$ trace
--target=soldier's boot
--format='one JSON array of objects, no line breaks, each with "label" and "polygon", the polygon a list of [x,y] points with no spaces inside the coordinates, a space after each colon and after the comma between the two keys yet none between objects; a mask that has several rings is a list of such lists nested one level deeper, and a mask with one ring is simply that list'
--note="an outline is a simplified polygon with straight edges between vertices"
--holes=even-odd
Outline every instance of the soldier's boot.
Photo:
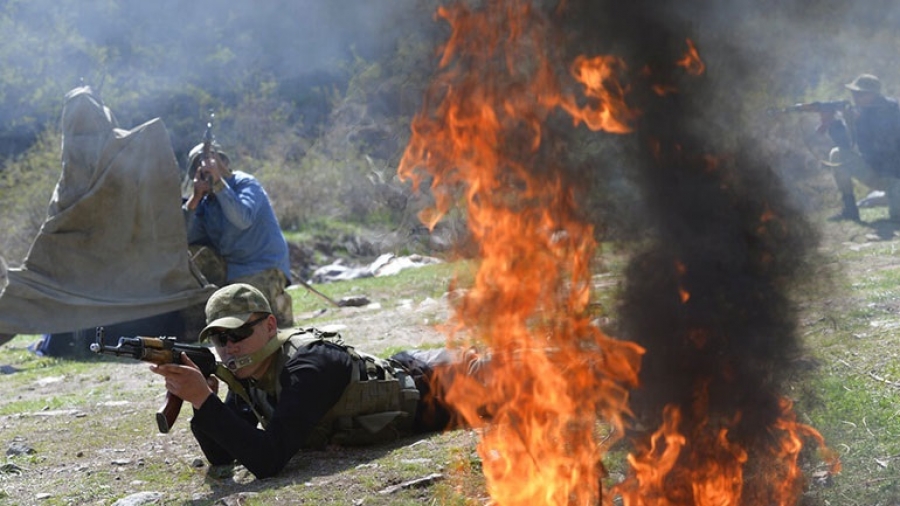
[{"label": "soldier's boot", "polygon": [[855,198],[853,194],[844,193],[842,196],[843,209],[840,213],[830,218],[831,221],[860,221],[860,217],[859,212]]},{"label": "soldier's boot", "polygon": [[829,153],[829,160],[827,164],[832,170],[832,174],[836,184],[837,188],[841,195],[843,208],[841,212],[829,218],[830,221],[860,221],[859,213],[853,189],[854,188],[852,177],[854,169],[859,161],[858,157],[851,156],[846,152],[835,146]]},{"label": "soldier's boot", "polygon": [[895,222],[900,222],[900,180],[892,180],[885,192],[887,197],[889,212],[889,220]]}]

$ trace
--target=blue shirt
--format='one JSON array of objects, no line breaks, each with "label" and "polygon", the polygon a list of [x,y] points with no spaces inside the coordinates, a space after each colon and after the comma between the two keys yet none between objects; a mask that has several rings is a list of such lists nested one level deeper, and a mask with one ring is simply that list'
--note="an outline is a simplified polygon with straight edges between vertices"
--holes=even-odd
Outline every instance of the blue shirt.
[{"label": "blue shirt", "polygon": [[211,246],[224,258],[227,266],[226,281],[230,282],[237,278],[257,273],[272,268],[277,268],[283,271],[289,282],[291,278],[288,247],[265,190],[254,176],[235,170],[230,177],[222,179],[224,186],[214,193],[208,194],[204,197],[193,212],[187,212],[187,236],[189,244],[199,244]]}]

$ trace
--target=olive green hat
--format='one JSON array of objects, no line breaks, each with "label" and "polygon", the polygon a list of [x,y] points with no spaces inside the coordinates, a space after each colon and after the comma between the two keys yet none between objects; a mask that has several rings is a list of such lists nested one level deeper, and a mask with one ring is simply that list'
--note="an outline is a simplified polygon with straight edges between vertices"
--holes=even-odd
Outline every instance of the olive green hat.
[{"label": "olive green hat", "polygon": [[845,85],[846,88],[852,91],[859,92],[868,92],[877,94],[881,94],[881,83],[878,77],[870,74],[861,74],[850,83]]},{"label": "olive green hat", "polygon": [[253,313],[272,313],[271,306],[263,294],[253,286],[242,283],[236,283],[224,287],[214,292],[207,302],[205,309],[207,326],[200,333],[198,338],[202,341],[206,339],[211,328],[221,328],[234,329],[242,326],[249,320]]}]

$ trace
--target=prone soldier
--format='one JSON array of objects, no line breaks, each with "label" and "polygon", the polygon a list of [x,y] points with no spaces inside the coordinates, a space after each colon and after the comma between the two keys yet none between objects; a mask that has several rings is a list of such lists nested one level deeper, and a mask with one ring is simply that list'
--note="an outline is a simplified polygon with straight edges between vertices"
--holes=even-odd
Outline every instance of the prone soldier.
[{"label": "prone soldier", "polygon": [[190,403],[194,409],[191,429],[210,465],[213,477],[227,477],[237,461],[260,479],[278,474],[291,458],[302,448],[321,448],[330,443],[347,445],[366,444],[393,439],[404,433],[425,432],[451,428],[457,419],[441,397],[441,382],[448,380],[462,362],[453,359],[446,349],[402,352],[386,360],[358,351],[342,342],[338,336],[313,329],[279,330],[269,303],[261,292],[248,284],[238,283],[221,288],[212,295],[205,308],[207,326],[200,332],[200,340],[212,343],[229,374],[217,374],[229,387],[224,402],[217,395],[219,383],[215,376],[207,378],[189,356],[183,355],[182,364],[165,363],[151,366],[152,371],[165,377],[168,392]]}]

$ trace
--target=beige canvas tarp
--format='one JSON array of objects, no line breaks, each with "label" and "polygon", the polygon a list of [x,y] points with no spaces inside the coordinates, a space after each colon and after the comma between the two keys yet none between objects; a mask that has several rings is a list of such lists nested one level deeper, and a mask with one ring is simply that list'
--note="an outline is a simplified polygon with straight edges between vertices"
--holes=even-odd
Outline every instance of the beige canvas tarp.
[{"label": "beige canvas tarp", "polygon": [[48,214],[21,267],[8,269],[8,284],[0,294],[0,334],[64,332],[128,321],[178,310],[204,302],[216,287],[202,283],[191,271],[185,228],[181,210],[180,174],[165,124],[158,118],[130,130],[119,129],[112,114],[92,93],[87,86],[70,91],[66,96],[62,116],[62,173],[49,205]]}]

